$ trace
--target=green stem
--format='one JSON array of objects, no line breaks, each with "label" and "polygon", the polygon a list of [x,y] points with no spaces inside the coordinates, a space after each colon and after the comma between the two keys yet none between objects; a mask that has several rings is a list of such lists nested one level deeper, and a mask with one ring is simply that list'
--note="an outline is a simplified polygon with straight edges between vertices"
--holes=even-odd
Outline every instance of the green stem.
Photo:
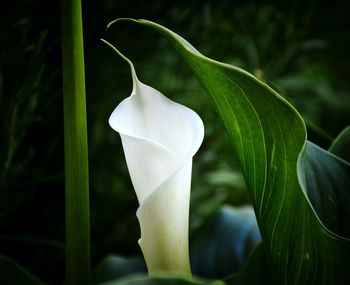
[{"label": "green stem", "polygon": [[65,159],[66,215],[66,266],[67,270],[66,281],[67,285],[90,284],[90,245],[89,202],[88,165],[87,132],[85,91],[84,60],[81,0],[61,0],[62,32],[63,87],[64,107],[64,137]]}]

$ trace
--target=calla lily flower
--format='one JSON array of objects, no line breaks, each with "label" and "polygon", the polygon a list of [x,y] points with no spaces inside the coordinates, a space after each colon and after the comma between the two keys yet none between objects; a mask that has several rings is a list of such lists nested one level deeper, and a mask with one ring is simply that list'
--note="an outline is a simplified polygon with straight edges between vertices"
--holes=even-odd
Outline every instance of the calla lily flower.
[{"label": "calla lily flower", "polygon": [[128,168],[137,197],[139,203],[139,207],[136,214],[140,223],[141,235],[139,242],[150,274],[164,272],[185,275],[191,274],[188,247],[188,230],[192,159],[203,141],[204,131],[202,120],[194,111],[167,98],[158,91],[142,83],[138,79],[134,68],[131,62],[116,50],[131,66],[133,85],[132,94],[118,105],[109,118],[109,125],[120,134]]}]

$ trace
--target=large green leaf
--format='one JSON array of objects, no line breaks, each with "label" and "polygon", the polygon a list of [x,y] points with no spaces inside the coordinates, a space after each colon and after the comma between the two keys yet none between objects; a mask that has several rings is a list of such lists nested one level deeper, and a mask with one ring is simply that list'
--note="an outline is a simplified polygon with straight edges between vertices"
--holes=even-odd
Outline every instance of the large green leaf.
[{"label": "large green leaf", "polygon": [[183,38],[161,25],[145,20],[128,20],[150,27],[165,37],[188,64],[208,94],[224,123],[235,150],[239,157],[242,170],[252,197],[267,259],[276,284],[349,284],[349,258],[350,254],[348,202],[349,188],[349,164],[342,160],[308,142],[304,121],[297,111],[284,99],[267,85],[243,70],[205,57]]}]

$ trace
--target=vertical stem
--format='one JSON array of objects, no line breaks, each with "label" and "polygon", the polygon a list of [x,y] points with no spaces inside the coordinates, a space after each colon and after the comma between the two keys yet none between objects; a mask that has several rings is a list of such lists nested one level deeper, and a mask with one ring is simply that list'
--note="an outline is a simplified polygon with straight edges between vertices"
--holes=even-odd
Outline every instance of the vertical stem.
[{"label": "vertical stem", "polygon": [[87,129],[86,116],[85,84],[84,69],[84,60],[81,0],[61,0],[62,40],[63,80],[64,114],[64,137],[65,159],[66,216],[66,285],[90,284],[90,241],[88,171]]}]

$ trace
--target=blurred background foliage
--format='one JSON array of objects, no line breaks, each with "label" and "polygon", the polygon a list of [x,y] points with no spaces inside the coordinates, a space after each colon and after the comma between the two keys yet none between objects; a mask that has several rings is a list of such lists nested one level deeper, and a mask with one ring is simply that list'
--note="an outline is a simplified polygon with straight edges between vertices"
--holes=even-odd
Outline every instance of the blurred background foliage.
[{"label": "blurred background foliage", "polygon": [[[156,88],[170,98],[195,110],[203,119],[206,129],[205,142],[194,160],[190,226],[191,240],[195,239],[224,204],[237,205],[249,203],[244,180],[222,124],[196,80],[185,65],[170,47],[152,31],[127,23],[120,23],[105,31],[106,24],[117,17],[144,18],[158,22],[170,28],[187,39],[205,55],[243,68],[265,81],[293,104],[307,121],[309,139],[326,148],[334,137],[350,122],[350,29],[350,3],[345,1],[231,1],[227,0],[205,1],[83,1],[89,142],[92,246],[93,265],[109,253],[130,257],[141,256],[138,244],[139,228],[135,213],[138,205],[128,174],[119,137],[106,123],[115,106],[132,92],[129,66],[99,40],[101,36],[113,43],[133,61],[141,81]],[[0,14],[0,254],[12,258],[51,284],[61,284],[64,277],[64,214],[63,129],[59,1],[22,0],[9,2]]]}]

